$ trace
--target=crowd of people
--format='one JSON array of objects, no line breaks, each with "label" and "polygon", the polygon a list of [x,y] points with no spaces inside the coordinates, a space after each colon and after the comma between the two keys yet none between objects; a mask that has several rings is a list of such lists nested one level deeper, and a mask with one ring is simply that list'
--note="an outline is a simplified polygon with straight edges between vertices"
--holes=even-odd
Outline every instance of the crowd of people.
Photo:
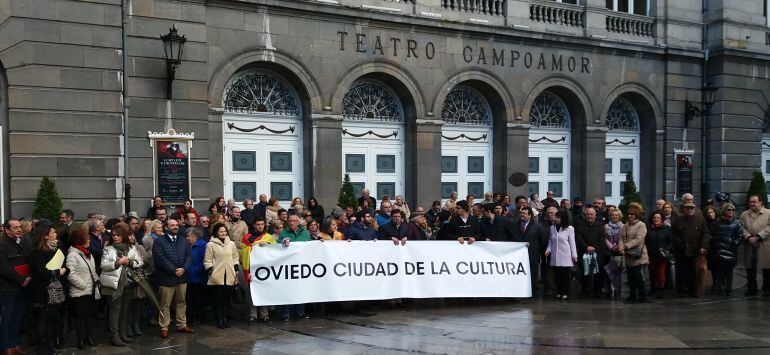
[{"label": "crowd of people", "polygon": [[[3,354],[26,354],[20,345],[20,334],[24,329],[41,354],[56,354],[74,328],[76,344],[79,350],[94,345],[94,319],[106,319],[113,346],[124,346],[143,333],[148,321],[159,328],[160,338],[168,337],[172,321],[178,333],[193,334],[192,327],[209,319],[221,329],[230,328],[234,299],[243,296],[253,249],[266,245],[331,240],[391,241],[399,245],[411,240],[446,240],[472,244],[479,241],[528,243],[533,297],[552,297],[565,302],[576,289],[581,297],[618,299],[626,293],[626,303],[648,302],[649,294],[662,299],[670,288],[680,296],[702,297],[706,290],[703,280],[710,270],[712,293],[729,297],[733,291],[733,270],[738,262],[738,249],[744,247],[748,283],[745,296],[758,295],[757,272],[762,269],[762,295],[770,298],[770,211],[763,206],[760,196],[748,196],[747,209],[737,219],[735,206],[729,202],[711,203],[701,210],[694,204],[692,194],[683,195],[677,206],[660,199],[650,213],[639,203],[631,203],[622,210],[598,198],[588,203],[580,199],[556,201],[550,191],[543,201],[536,195],[514,197],[488,192],[480,202],[468,195],[463,201],[454,193],[445,202],[436,201],[426,210],[421,206],[411,208],[401,196],[377,200],[364,189],[356,207],[334,207],[329,213],[312,197],[305,203],[298,196],[284,209],[276,198],[260,195],[258,201],[244,200],[241,208],[236,201],[218,197],[203,214],[195,209],[190,199],[178,206],[166,206],[159,196],[142,218],[135,212],[114,219],[95,212],[88,214],[80,224],[71,209],[62,210],[59,221],[6,219],[0,239],[0,346]],[[309,318],[305,305],[258,307],[246,306],[249,322],[270,321],[270,315],[284,320]],[[622,292],[624,270],[627,274],[628,293]],[[364,307],[355,308],[366,315]]]}]

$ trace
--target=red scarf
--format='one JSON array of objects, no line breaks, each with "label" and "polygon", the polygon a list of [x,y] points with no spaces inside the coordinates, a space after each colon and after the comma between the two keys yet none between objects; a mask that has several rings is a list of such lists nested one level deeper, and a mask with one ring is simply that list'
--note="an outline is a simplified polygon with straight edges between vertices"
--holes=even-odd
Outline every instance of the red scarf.
[{"label": "red scarf", "polygon": [[83,253],[86,257],[90,259],[91,255],[90,256],[90,251],[86,248],[85,248],[81,245],[77,244],[73,244],[73,248],[74,247]]}]

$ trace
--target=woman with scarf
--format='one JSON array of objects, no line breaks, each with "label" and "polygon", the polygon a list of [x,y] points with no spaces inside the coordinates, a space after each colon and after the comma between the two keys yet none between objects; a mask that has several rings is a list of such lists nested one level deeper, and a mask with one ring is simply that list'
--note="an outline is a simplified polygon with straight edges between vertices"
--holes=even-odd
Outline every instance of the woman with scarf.
[{"label": "woman with scarf", "polygon": [[608,288],[610,297],[617,300],[620,296],[621,286],[621,279],[623,259],[619,251],[618,246],[620,239],[620,231],[623,226],[622,217],[622,213],[618,210],[614,210],[608,214],[610,219],[605,226],[605,245],[610,252],[611,258],[609,263],[605,267],[605,272],[607,273],[610,284]]},{"label": "woman with scarf", "polygon": [[47,265],[54,257],[58,250],[58,242],[56,230],[49,220],[44,219],[37,222],[32,232],[32,239],[35,243],[36,247],[29,257],[29,262],[31,281],[29,288],[32,303],[35,310],[37,330],[37,354],[56,354],[57,331],[60,327],[62,305],[65,300],[65,295],[62,281],[66,280],[69,270],[63,266],[51,270]]},{"label": "woman with scarf", "polygon": [[667,255],[672,252],[674,245],[674,238],[670,228],[664,224],[664,217],[662,211],[654,211],[650,217],[650,227],[647,231],[647,235],[645,240],[650,258],[649,270],[651,287],[650,294],[657,294],[657,298],[662,298],[662,292],[666,282],[666,271],[668,262]]},{"label": "woman with scarf", "polygon": [[[146,291],[141,288],[137,288],[136,299],[132,300],[129,305],[128,322],[126,332],[129,337],[143,335],[140,324],[141,324],[141,317],[145,298],[147,297]],[[152,273],[153,262],[151,253],[148,253],[144,247],[138,244],[136,238],[132,233],[128,235],[129,243],[138,253],[143,263],[141,270],[146,277]]]},{"label": "woman with scarf", "polygon": [[100,298],[99,291],[98,275],[96,271],[95,259],[89,251],[90,237],[84,230],[75,230],[70,235],[70,246],[66,260],[66,265],[70,272],[67,277],[69,284],[70,308],[72,312],[76,332],[78,349],[84,349],[86,345],[96,346],[91,336],[93,327],[92,319],[96,312],[96,297]]},{"label": "woman with scarf", "polygon": [[[242,267],[246,276],[246,282],[250,283],[250,258],[252,251],[255,246],[261,247],[265,245],[276,243],[275,238],[267,232],[267,229],[265,219],[261,217],[257,217],[254,222],[253,229],[254,232],[243,237],[241,253],[240,259]],[[268,311],[268,307],[258,307],[250,306],[250,313],[249,322],[253,322],[258,319],[263,322],[269,322]]]},{"label": "woman with scarf", "polygon": [[128,314],[130,302],[137,297],[137,286],[129,274],[142,267],[144,263],[139,253],[138,248],[130,244],[129,237],[129,226],[121,221],[113,227],[110,240],[105,248],[101,261],[101,271],[100,282],[102,286],[102,292],[105,296],[110,297],[109,310],[109,327],[112,334],[112,346],[124,346],[132,340],[128,337]]},{"label": "woman with scarf", "polygon": [[204,266],[207,271],[209,276],[207,284],[212,290],[217,320],[217,327],[222,329],[231,327],[227,318],[227,311],[230,307],[230,294],[233,287],[237,285],[238,279],[236,273],[238,269],[239,261],[239,255],[238,250],[234,242],[230,240],[228,229],[225,224],[219,223],[212,228],[212,237],[206,247],[204,259]]}]

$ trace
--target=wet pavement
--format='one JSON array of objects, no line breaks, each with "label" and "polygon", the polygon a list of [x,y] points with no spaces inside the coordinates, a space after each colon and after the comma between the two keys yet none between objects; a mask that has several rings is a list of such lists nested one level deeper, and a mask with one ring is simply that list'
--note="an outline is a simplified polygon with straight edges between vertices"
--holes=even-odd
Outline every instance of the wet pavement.
[{"label": "wet pavement", "polygon": [[537,354],[622,353],[626,354],[649,353],[661,354],[685,352],[703,354],[770,354],[770,298],[756,298],[708,296],[704,299],[674,298],[655,300],[649,304],[626,304],[617,301],[584,299],[574,299],[567,303],[548,299],[520,300],[469,300],[463,301],[419,300],[402,308],[381,307],[374,316],[364,317],[347,314],[314,317],[308,320],[249,324],[239,321],[232,322],[233,328],[221,330],[210,324],[195,326],[195,334],[187,335],[171,331],[169,339],[159,339],[157,328],[145,327],[145,334],[123,349],[109,346],[107,333],[101,332],[97,338],[101,345],[88,351],[66,348],[63,353],[88,353],[111,354],[138,352],[150,354],[313,354],[317,353],[372,354],[410,353],[415,354],[491,354],[532,353]]}]

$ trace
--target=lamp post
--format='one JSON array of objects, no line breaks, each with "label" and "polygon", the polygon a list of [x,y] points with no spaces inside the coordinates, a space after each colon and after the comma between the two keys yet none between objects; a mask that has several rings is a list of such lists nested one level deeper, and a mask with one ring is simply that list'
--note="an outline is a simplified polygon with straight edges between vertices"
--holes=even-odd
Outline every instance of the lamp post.
[{"label": "lamp post", "polygon": [[697,117],[708,116],[711,108],[715,101],[716,94],[717,88],[709,86],[702,88],[703,100],[701,108],[697,107],[697,106],[687,100],[685,102],[685,125],[688,125],[690,121]]},{"label": "lamp post", "polygon": [[166,97],[169,101],[172,97],[172,83],[175,77],[176,66],[181,65],[181,61],[184,45],[187,40],[184,35],[180,36],[177,32],[177,29],[172,25],[168,34],[159,36],[163,43],[165,60],[167,68],[166,81]]}]

